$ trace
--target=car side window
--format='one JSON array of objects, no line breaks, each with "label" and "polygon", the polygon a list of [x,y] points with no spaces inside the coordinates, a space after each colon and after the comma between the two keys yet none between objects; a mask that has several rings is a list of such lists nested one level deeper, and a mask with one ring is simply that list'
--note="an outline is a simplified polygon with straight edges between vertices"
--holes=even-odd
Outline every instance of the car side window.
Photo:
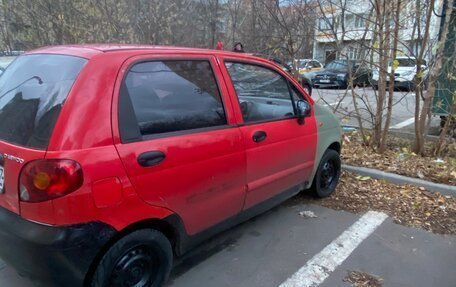
[{"label": "car side window", "polygon": [[291,86],[292,96],[295,103],[299,101],[300,100],[305,100],[305,99],[300,92],[299,92],[297,88],[292,85]]},{"label": "car side window", "polygon": [[237,95],[242,113],[243,117],[245,123],[275,120],[290,118],[295,116],[294,104],[290,94],[290,90],[286,79],[276,72],[270,69],[260,66],[251,64],[235,62],[226,62],[225,64],[229,73]]},{"label": "car side window", "polygon": [[[220,93],[209,61],[201,60],[167,60],[165,61],[152,61],[135,64],[129,71],[124,80],[119,101],[119,115],[121,135],[123,140],[122,129],[122,121],[132,121],[132,116],[125,114],[122,104],[131,105],[135,120],[141,136],[186,130],[219,126],[228,124],[226,118]],[[132,138],[130,133],[126,138]],[[123,132],[128,135],[128,130]]]}]

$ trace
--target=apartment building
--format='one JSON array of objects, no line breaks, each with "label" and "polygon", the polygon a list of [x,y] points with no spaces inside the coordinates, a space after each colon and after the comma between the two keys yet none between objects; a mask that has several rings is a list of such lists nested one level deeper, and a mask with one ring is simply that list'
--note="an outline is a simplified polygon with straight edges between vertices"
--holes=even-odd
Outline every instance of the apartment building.
[{"label": "apartment building", "polygon": [[[374,62],[378,61],[378,54],[374,50],[379,45],[375,35],[376,24],[376,19],[375,12],[370,1],[354,0],[320,0],[317,12],[319,16],[316,24],[315,39],[313,47],[313,57],[323,63],[327,63],[335,59],[341,59],[362,60],[369,62]],[[424,26],[426,14],[421,16],[418,20],[415,9],[415,0],[403,0],[399,22],[391,20],[391,28],[399,24],[399,50],[398,55],[414,56],[421,50],[418,33],[416,28],[417,24],[421,24],[421,35],[424,35]],[[425,49],[425,54],[428,59],[431,57],[433,44],[438,40],[440,27],[440,17],[437,16],[441,13],[444,0],[436,0],[435,11],[431,18],[431,23],[429,31],[430,38],[429,45]],[[421,21],[421,23],[416,23],[416,21]]]}]

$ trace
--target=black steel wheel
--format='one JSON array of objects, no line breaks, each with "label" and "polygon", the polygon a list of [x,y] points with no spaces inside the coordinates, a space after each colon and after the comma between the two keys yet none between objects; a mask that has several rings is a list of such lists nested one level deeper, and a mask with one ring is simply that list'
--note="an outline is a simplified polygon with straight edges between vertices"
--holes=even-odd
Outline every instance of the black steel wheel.
[{"label": "black steel wheel", "polygon": [[341,172],[341,163],[340,156],[338,152],[334,150],[328,149],[324,154],[321,160],[313,181],[311,189],[316,197],[327,197],[333,193],[338,183]]},{"label": "black steel wheel", "polygon": [[167,279],[172,265],[172,251],[171,246],[168,240],[161,232],[150,229],[145,229],[132,232],[119,240],[106,252],[97,266],[91,282],[91,287],[157,287],[162,286]]},{"label": "black steel wheel", "polygon": [[116,264],[110,275],[110,286],[149,286],[157,279],[158,261],[155,255],[151,253],[148,245],[138,245],[130,250],[120,257],[119,261]]}]

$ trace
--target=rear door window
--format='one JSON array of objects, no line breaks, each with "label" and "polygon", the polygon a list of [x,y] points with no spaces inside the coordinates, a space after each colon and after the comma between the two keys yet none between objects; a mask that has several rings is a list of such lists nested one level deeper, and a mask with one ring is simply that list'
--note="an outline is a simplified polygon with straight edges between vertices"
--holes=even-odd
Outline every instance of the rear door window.
[{"label": "rear door window", "polygon": [[[206,60],[166,60],[142,62],[134,65],[129,71],[122,85],[119,106],[120,130],[123,142],[136,140],[132,130],[139,129],[139,137],[145,137],[158,134],[226,125],[227,122],[221,96],[215,78],[210,62]],[[121,106],[131,104],[132,111]],[[137,125],[132,129],[131,124]]]},{"label": "rear door window", "polygon": [[38,149],[46,149],[54,127],[63,105],[76,78],[87,61],[86,59],[71,56],[57,55],[28,55],[17,58],[0,77],[0,140],[22,146]]}]

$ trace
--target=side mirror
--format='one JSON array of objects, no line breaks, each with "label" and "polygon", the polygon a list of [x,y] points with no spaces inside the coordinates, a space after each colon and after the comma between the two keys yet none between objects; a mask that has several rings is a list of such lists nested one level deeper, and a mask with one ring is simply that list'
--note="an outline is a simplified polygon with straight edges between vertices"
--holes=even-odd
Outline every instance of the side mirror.
[{"label": "side mirror", "polygon": [[300,125],[304,124],[304,118],[310,116],[311,112],[311,108],[310,104],[306,101],[302,100],[298,100],[300,101],[297,101],[297,110],[298,122]]}]

